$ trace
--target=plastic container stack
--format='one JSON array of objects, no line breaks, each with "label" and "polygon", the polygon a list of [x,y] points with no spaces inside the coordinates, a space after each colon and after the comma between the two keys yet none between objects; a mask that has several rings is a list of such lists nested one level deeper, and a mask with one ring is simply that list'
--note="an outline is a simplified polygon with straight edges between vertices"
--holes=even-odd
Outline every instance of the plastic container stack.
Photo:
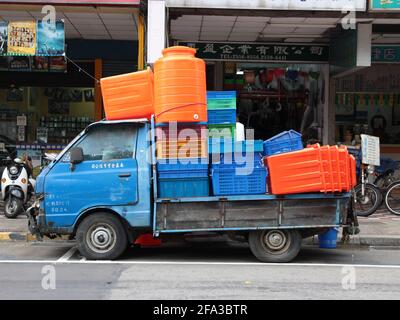
[{"label": "plastic container stack", "polygon": [[162,198],[189,197],[194,197],[209,196],[208,158],[200,159],[195,159],[186,159],[186,161],[182,159],[175,160],[168,160],[164,162],[159,162],[157,165],[159,176],[159,196]]},{"label": "plastic container stack", "polygon": [[236,91],[208,91],[207,96],[208,122],[209,136],[211,138],[235,138],[236,120]]},{"label": "plastic container stack", "polygon": [[168,48],[163,50],[163,56],[154,64],[155,76],[155,107],[157,167],[159,176],[158,182],[159,196],[163,198],[209,196],[208,167],[208,153],[207,122],[205,62],[195,57],[196,49],[178,46]]},{"label": "plastic container stack", "polygon": [[279,195],[287,194],[313,192],[348,192],[356,185],[355,170],[355,158],[349,154],[346,147],[328,146],[320,146],[317,144],[298,151],[278,154],[264,158],[264,162],[268,166],[269,174],[269,181],[271,193]]}]

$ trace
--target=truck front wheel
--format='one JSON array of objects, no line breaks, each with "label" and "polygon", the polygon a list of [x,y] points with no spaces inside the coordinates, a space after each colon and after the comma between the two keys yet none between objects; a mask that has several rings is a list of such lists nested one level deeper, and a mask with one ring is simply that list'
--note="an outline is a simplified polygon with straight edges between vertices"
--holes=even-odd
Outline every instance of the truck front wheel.
[{"label": "truck front wheel", "polygon": [[85,218],[78,227],[76,235],[78,249],[82,256],[90,260],[111,260],[116,259],[124,252],[127,247],[128,243],[127,235],[121,221],[116,217],[111,214],[105,213],[96,213]]},{"label": "truck front wheel", "polygon": [[300,251],[302,239],[300,232],[296,229],[288,230],[274,229],[276,230],[263,230],[251,231],[249,235],[249,244],[252,252],[261,262],[280,263],[289,262],[295,258]]}]

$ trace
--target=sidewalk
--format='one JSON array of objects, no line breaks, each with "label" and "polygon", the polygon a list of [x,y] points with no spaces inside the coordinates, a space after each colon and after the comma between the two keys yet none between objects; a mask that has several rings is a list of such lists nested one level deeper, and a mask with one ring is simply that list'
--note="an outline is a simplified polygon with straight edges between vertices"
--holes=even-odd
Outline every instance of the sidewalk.
[{"label": "sidewalk", "polygon": [[[379,210],[378,212],[367,218],[359,217],[360,230],[360,234],[356,235],[350,239],[350,244],[364,245],[369,246],[400,246],[400,217],[391,214],[384,210]],[[0,241],[20,240],[25,241],[29,241],[36,238],[29,234],[28,227],[28,221],[26,215],[21,215],[16,219],[6,219],[2,212],[3,208],[2,203],[0,203]],[[306,243],[318,244],[318,238],[314,236],[314,239],[310,238],[311,241],[306,241]],[[341,233],[338,236],[340,240]]]},{"label": "sidewalk", "polygon": [[[28,232],[28,221],[26,216],[21,214],[18,218],[14,219],[9,219],[4,216],[1,209],[0,216],[0,241],[30,241],[36,239]],[[2,208],[2,204],[0,204],[0,208]]]}]

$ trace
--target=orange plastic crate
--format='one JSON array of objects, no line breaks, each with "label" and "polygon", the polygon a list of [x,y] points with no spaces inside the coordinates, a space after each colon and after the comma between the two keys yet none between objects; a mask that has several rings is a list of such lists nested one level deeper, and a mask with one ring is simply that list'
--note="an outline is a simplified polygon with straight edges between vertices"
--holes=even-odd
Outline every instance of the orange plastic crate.
[{"label": "orange plastic crate", "polygon": [[321,146],[316,144],[302,150],[271,156],[266,159],[269,170],[269,179],[271,192],[274,194],[285,194],[311,192],[346,192],[350,190],[354,187],[356,181],[355,174],[355,160],[350,158],[346,147],[328,146]]},{"label": "orange plastic crate", "polygon": [[144,118],[150,118],[153,113],[154,115],[154,85],[153,74],[150,68],[146,70],[103,78],[100,81],[103,100],[106,117],[107,120],[116,120]]},{"label": "orange plastic crate", "polygon": [[324,178],[322,174],[323,170],[319,148],[307,148],[302,150],[274,155],[267,157],[265,161],[268,167],[269,173],[270,190],[272,194],[287,194],[313,192],[319,192],[324,189],[325,185]]},{"label": "orange plastic crate", "polygon": [[207,151],[208,144],[206,139],[193,139],[189,140],[172,140],[156,141],[156,153],[158,159],[164,159],[177,158],[175,159],[184,158],[203,158],[208,157],[208,149]]}]

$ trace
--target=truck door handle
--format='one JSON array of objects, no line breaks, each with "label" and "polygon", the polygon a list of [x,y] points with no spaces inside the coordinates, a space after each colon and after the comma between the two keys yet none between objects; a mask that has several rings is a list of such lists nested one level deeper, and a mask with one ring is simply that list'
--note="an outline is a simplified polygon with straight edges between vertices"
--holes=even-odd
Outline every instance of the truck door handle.
[{"label": "truck door handle", "polygon": [[122,178],[127,178],[131,176],[131,173],[122,173],[124,174],[119,174],[119,177]]}]

